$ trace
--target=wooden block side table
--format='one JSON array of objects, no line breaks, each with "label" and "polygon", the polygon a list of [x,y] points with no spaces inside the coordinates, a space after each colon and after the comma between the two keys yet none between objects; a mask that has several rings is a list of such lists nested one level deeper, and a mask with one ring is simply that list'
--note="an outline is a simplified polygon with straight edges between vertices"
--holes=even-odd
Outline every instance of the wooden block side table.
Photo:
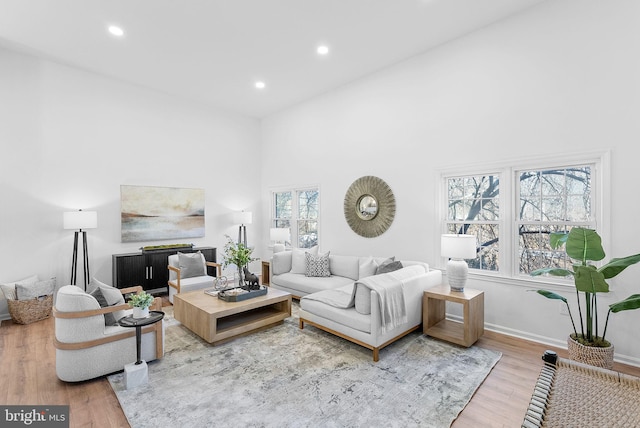
[{"label": "wooden block side table", "polygon": [[[467,288],[462,292],[453,292],[447,284],[426,289],[423,294],[423,333],[430,336],[467,347],[473,345],[484,332],[484,292]],[[463,305],[463,323],[446,319],[446,301]]]},{"label": "wooden block side table", "polygon": [[263,259],[262,264],[262,269],[261,276],[262,284],[268,286],[270,283],[270,262],[268,261],[264,261]]}]

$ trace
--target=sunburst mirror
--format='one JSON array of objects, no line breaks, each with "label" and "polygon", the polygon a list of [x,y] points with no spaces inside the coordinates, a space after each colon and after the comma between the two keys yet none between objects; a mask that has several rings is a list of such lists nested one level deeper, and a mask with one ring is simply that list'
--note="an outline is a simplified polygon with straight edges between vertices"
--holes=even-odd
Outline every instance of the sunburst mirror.
[{"label": "sunburst mirror", "polygon": [[352,183],[346,193],[344,201],[344,212],[347,222],[353,231],[359,235],[365,237],[376,237],[384,233],[390,226],[394,218],[396,209],[395,198],[391,189],[382,179],[372,176],[363,176]]}]

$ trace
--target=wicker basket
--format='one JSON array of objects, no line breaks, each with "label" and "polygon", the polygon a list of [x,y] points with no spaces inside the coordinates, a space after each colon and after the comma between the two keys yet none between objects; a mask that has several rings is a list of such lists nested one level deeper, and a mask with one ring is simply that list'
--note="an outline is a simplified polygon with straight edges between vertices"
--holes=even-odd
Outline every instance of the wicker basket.
[{"label": "wicker basket", "polygon": [[26,324],[45,319],[50,317],[52,312],[53,295],[49,295],[42,298],[38,298],[29,300],[19,300],[9,299],[7,300],[10,316],[15,323],[22,324]]},{"label": "wicker basket", "polygon": [[586,364],[611,370],[613,368],[614,356],[614,346],[606,347],[608,348],[587,346],[583,345],[569,337],[567,341],[568,345],[568,351],[570,359],[576,361]]}]

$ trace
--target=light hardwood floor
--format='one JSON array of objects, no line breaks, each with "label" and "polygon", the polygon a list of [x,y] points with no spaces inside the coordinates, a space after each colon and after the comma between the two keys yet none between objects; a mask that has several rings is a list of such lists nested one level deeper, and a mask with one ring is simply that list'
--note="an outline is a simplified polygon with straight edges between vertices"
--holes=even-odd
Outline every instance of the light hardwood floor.
[{"label": "light hardwood floor", "polygon": [[[19,325],[4,320],[0,326],[0,403],[20,405],[70,405],[70,427],[129,427],[116,397],[105,378],[77,383],[66,383],[58,380],[55,374],[55,350],[53,346],[53,318],[28,325]],[[541,357],[545,349],[553,349],[548,346],[514,338],[487,331],[476,345],[502,352],[503,356],[452,426],[456,428],[474,427],[520,427],[542,364]],[[616,364],[614,369],[640,377],[640,368]],[[381,351],[381,358],[393,348],[391,344],[388,349]],[[555,349],[562,356],[566,356],[566,351]]]}]

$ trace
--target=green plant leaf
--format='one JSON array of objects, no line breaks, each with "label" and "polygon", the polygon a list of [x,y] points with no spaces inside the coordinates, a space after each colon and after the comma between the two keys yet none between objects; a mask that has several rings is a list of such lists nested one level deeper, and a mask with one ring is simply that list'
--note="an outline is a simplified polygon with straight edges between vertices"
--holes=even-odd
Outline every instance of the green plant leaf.
[{"label": "green plant leaf", "polygon": [[629,256],[622,258],[612,258],[609,262],[598,269],[603,274],[606,279],[614,277],[628,267],[639,262],[640,260],[640,253],[635,255]]},{"label": "green plant leaf", "polygon": [[[535,290],[537,293],[549,299],[553,299],[560,300],[566,303],[567,303],[567,299],[564,297],[560,295],[550,291],[544,290]],[[534,290],[529,290],[532,291]]]},{"label": "green plant leaf", "polygon": [[595,230],[583,228],[574,227],[570,232],[567,238],[566,247],[566,251],[568,256],[575,260],[579,260],[586,264],[586,261],[597,261],[601,260],[605,257],[605,253],[602,247],[601,239]]},{"label": "green plant leaf", "polygon": [[586,266],[574,265],[575,273],[575,285],[578,291],[590,293],[605,292],[609,292],[609,287],[602,273],[597,270],[594,266]]},{"label": "green plant leaf", "polygon": [[554,249],[556,249],[560,247],[566,243],[568,238],[568,234],[563,232],[554,232],[549,235],[550,242],[550,246]]},{"label": "green plant leaf", "polygon": [[609,305],[610,311],[616,313],[622,311],[628,310],[632,310],[640,308],[640,294],[635,294],[628,297],[622,301]]},{"label": "green plant leaf", "polygon": [[558,268],[542,268],[531,272],[530,275],[533,276],[539,276],[543,274],[549,274],[555,276],[562,276],[560,277],[572,276],[574,273],[571,271],[566,269]]}]

